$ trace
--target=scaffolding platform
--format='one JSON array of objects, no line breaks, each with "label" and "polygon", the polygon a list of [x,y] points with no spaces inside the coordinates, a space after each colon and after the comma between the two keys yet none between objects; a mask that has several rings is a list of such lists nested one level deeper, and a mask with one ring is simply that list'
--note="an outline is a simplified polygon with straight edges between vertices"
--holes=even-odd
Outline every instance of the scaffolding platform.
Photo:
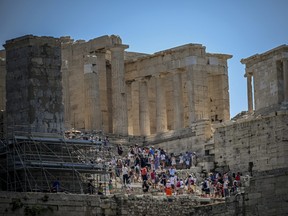
[{"label": "scaffolding platform", "polygon": [[97,187],[98,182],[108,182],[109,178],[109,167],[108,162],[112,155],[108,146],[104,146],[101,141],[81,140],[75,140],[49,134],[22,133],[22,132],[7,139],[0,142],[0,185],[2,190],[13,191],[31,191],[54,192],[53,184],[56,181],[60,182],[61,191],[69,193],[84,193],[87,189],[87,184],[92,181],[95,187]]}]

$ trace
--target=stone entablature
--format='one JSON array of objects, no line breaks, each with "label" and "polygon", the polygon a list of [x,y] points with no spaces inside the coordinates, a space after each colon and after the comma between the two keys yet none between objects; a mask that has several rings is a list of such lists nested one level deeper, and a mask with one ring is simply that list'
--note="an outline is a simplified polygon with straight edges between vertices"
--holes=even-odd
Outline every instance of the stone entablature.
[{"label": "stone entablature", "polygon": [[252,110],[258,111],[264,108],[272,106],[278,105],[284,102],[288,102],[288,45],[282,45],[280,46],[261,54],[257,54],[250,57],[241,60],[241,63],[246,65],[245,76],[247,79],[248,110],[250,113],[254,111]]}]

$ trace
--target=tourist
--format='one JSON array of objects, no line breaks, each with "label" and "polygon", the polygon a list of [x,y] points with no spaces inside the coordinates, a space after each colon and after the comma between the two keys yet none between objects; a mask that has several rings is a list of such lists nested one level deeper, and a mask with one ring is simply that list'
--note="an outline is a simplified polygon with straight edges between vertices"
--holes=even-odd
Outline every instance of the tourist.
[{"label": "tourist", "polygon": [[160,160],[158,152],[156,151],[154,155],[154,166],[155,170],[158,170],[160,165]]},{"label": "tourist", "polygon": [[102,184],[103,183],[99,183],[98,190],[98,195],[103,195],[104,193],[103,194],[104,190]]},{"label": "tourist", "polygon": [[142,184],[142,188],[144,193],[148,192],[149,190],[149,185],[147,180],[144,180]]},{"label": "tourist", "polygon": [[117,147],[117,151],[120,157],[123,153],[123,149],[120,143],[119,145],[118,143]]},{"label": "tourist", "polygon": [[52,191],[58,193],[56,192],[60,192],[60,181],[58,177],[57,180],[54,181],[52,187]]},{"label": "tourist", "polygon": [[147,166],[146,168],[145,166],[141,168],[141,176],[143,181],[149,180],[147,178],[147,171],[148,173]]},{"label": "tourist", "polygon": [[108,187],[110,194],[113,194],[114,192],[112,179],[110,179],[108,185]]},{"label": "tourist", "polygon": [[129,175],[128,174],[128,168],[126,164],[125,163],[122,169],[123,183],[123,184],[125,187],[127,183],[128,184]]},{"label": "tourist", "polygon": [[229,181],[227,180],[225,180],[223,186],[224,197],[228,197],[229,195],[229,191],[228,187]]},{"label": "tourist", "polygon": [[183,153],[180,153],[179,160],[179,168],[182,169],[183,169],[184,158],[182,154]]},{"label": "tourist", "polygon": [[164,152],[161,152],[160,158],[162,167],[164,168],[165,166],[166,156]]},{"label": "tourist", "polygon": [[172,196],[172,189],[171,185],[170,180],[168,180],[165,187],[166,196]]},{"label": "tourist", "polygon": [[93,184],[93,180],[91,178],[90,181],[89,180],[87,187],[89,195],[90,194],[94,194],[94,188],[95,188]]},{"label": "tourist", "polygon": [[173,153],[171,153],[171,165],[174,167],[176,167],[176,159]]}]

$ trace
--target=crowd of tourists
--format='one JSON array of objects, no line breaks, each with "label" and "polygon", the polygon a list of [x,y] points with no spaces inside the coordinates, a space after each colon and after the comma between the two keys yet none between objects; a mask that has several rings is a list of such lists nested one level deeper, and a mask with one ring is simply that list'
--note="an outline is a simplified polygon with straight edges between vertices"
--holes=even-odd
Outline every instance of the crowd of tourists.
[{"label": "crowd of tourists", "polygon": [[[124,149],[122,145],[118,144],[115,150],[112,158],[109,162],[109,167],[110,179],[108,184],[109,192],[114,193],[116,188],[116,184],[120,182],[122,190],[128,193],[133,191],[132,185],[136,183],[141,184],[143,193],[152,192],[161,192],[166,193],[166,195],[193,194],[208,197],[222,198],[238,193],[241,185],[241,173],[238,172],[237,174],[229,172],[223,173],[215,172],[211,172],[200,178],[198,173],[192,168],[193,172],[189,172],[191,167],[196,167],[199,159],[196,152],[184,152],[177,155],[167,152],[162,148],[155,148],[154,146],[146,147],[141,147],[136,144]],[[86,140],[90,140],[93,142],[98,142],[110,148],[109,140],[107,136],[103,138],[93,135],[85,134],[78,132],[74,132],[70,138],[75,139],[75,137]],[[94,187],[92,182],[88,182],[88,193],[94,193],[96,189]],[[97,187],[98,194],[103,194],[103,186],[102,184]],[[184,169],[186,172],[182,172]]]},{"label": "crowd of tourists", "polygon": [[[236,193],[239,191],[240,183],[240,173],[235,174],[214,172],[209,173],[206,178],[198,179],[196,173],[188,173],[190,168],[197,166],[198,157],[196,152],[186,152],[176,156],[173,152],[169,154],[162,148],[146,147],[139,147],[137,144],[130,147],[127,153],[125,155],[121,145],[117,146],[118,155],[113,158],[110,163],[110,180],[110,188],[112,188],[112,179],[120,180],[123,188],[127,191],[133,190],[130,184],[142,182],[142,189],[144,193],[151,191],[163,192],[167,195],[191,194],[195,194],[208,197],[220,198],[230,196],[230,194]],[[187,171],[183,175],[183,168]]]}]

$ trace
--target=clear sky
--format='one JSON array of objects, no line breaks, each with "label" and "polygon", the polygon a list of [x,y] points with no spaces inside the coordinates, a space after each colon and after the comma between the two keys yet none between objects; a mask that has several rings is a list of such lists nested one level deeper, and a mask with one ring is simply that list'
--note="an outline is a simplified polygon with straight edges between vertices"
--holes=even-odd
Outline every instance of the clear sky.
[{"label": "clear sky", "polygon": [[104,35],[116,34],[122,38],[122,42],[130,46],[129,51],[151,53],[189,43],[199,43],[206,46],[206,51],[212,53],[232,54],[233,58],[228,60],[230,93],[230,109],[231,117],[242,111],[247,110],[246,83],[244,76],[245,67],[240,62],[241,58],[246,58],[257,53],[261,53],[283,44],[288,44],[288,0],[183,0],[145,0],[139,1],[133,0],[25,0],[0,0],[0,43],[4,44],[6,40],[29,34],[58,37],[63,36],[70,36],[76,40],[81,39],[87,40]]}]

